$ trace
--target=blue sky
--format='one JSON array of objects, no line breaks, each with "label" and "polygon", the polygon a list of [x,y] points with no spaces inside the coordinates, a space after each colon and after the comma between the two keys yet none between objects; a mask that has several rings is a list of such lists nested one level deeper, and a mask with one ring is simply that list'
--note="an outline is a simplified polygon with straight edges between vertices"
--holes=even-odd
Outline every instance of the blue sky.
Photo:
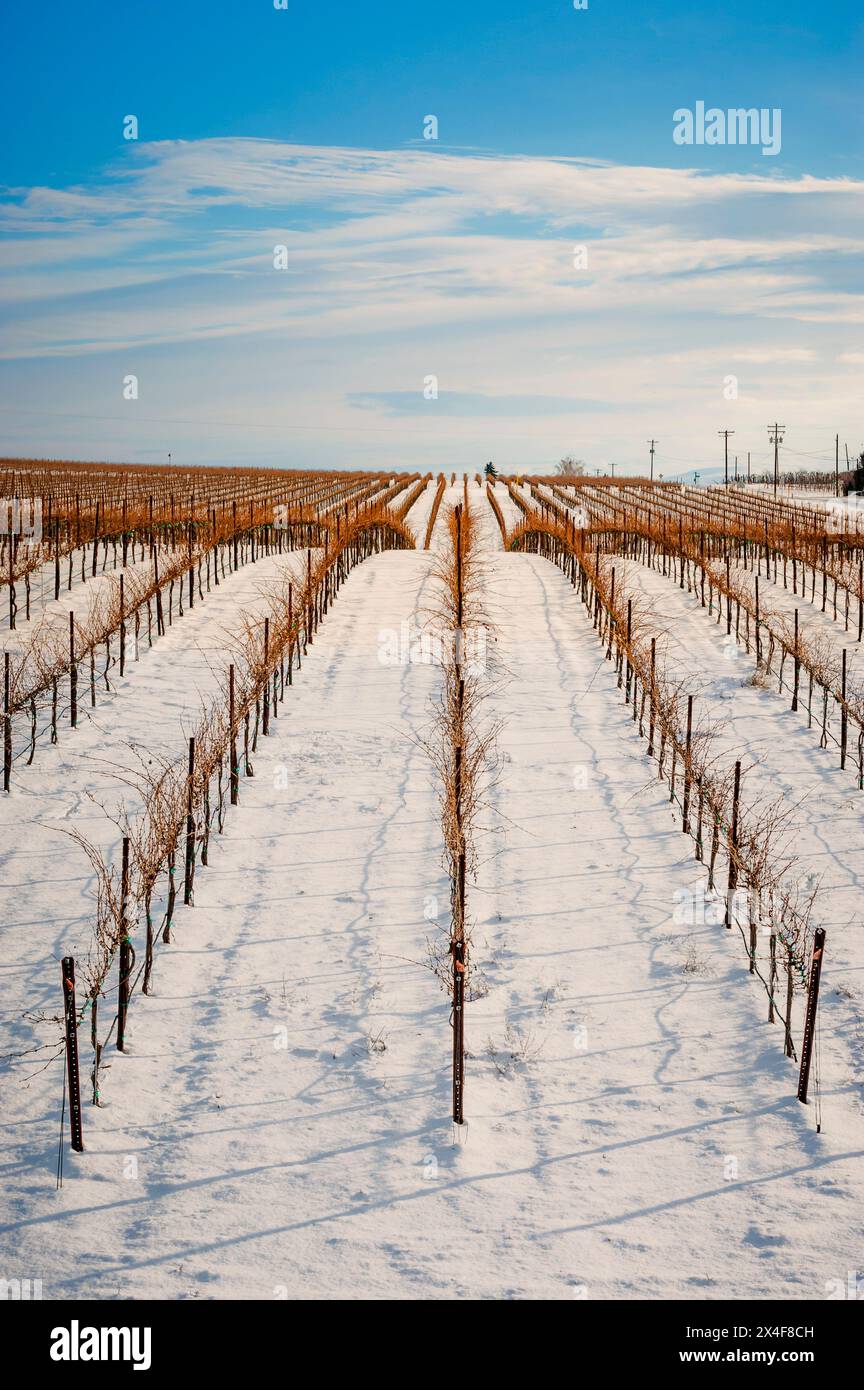
[{"label": "blue sky", "polygon": [[[625,4],[594,0],[581,12],[568,0],[426,5],[271,2],[112,6],[98,1],[83,8],[48,3],[6,14],[0,213],[0,446],[6,451],[78,457],[149,458],[319,466],[473,467],[493,456],[504,466],[538,467],[572,451],[596,466],[641,467],[646,437],[657,436],[664,469],[710,466],[717,428],[734,428],[742,449],[765,461],[768,419],[779,415],[802,456],[827,455],[834,430],[860,448],[862,332],[862,22],[853,4]],[[782,109],[782,152],[772,159],[753,146],[679,146],[672,139],[674,110],[715,105]],[[138,116],[139,140],[121,138],[125,115]],[[438,141],[422,139],[427,114],[438,117]],[[138,400],[124,400],[122,381],[137,376]],[[287,267],[273,267],[274,246],[286,245]],[[587,266],[574,268],[575,245],[587,247]]]}]

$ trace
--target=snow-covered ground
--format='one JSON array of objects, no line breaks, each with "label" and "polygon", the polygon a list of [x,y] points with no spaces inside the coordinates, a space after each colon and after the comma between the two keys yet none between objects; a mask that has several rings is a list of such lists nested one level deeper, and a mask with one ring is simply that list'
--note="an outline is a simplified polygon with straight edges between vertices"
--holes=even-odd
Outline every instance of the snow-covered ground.
[{"label": "snow-covered ground", "polygon": [[74,552],[71,580],[68,555],[61,560],[59,598],[55,600],[55,571],[53,563],[41,566],[30,575],[30,617],[28,621],[25,582],[20,578],[16,585],[16,600],[15,633],[10,635],[9,620],[8,587],[3,592],[3,600],[0,604],[0,633],[5,637],[24,637],[38,621],[68,621],[69,612],[74,610],[77,622],[84,622],[91,610],[97,606],[102,595],[109,593],[121,573],[148,579],[152,573],[152,565],[148,555],[142,561],[140,549],[136,548],[134,558],[130,547],[127,566],[122,566],[122,550],[118,550],[118,564],[114,564],[113,549],[109,549],[107,566],[102,570],[104,555],[101,551],[96,576],[92,575],[92,550]]},{"label": "snow-covered ground", "polygon": [[[478,880],[469,891],[474,963],[486,993],[467,1007],[466,1126],[450,1124],[450,1007],[427,963],[427,941],[446,929],[448,905],[435,774],[423,744],[442,673],[432,664],[381,664],[389,634],[418,630],[435,605],[434,552],[446,542],[443,507],[462,498],[461,482],[447,491],[430,552],[387,552],[357,567],[330,609],[219,839],[196,878],[195,908],[178,908],[174,944],[157,950],[153,997],[132,999],[128,1054],[109,1053],[102,1108],[84,1107],[86,1153],[67,1157],[64,1187],[54,1188],[62,1064],[25,1058],[3,1072],[4,1172],[0,1265],[6,1277],[42,1278],[45,1298],[818,1298],[860,1264],[864,1200],[860,1012],[863,951],[849,922],[826,957],[821,1131],[795,1097],[795,1074],[736,941],[709,920],[682,920],[676,907],[705,880],[657,782],[577,593],[556,567],[537,556],[504,553],[485,490],[470,486],[486,549],[485,600],[495,635],[483,718],[499,725],[497,766],[480,819]],[[108,761],[123,759],[130,740],[177,746],[241,612],[254,603],[259,566],[245,568],[161,638],[95,718],[16,775],[15,794],[0,804],[3,1020],[14,1047],[22,1010],[58,1006],[60,954],[78,942],[86,915],[87,863],[51,826],[71,822],[108,839],[112,832],[84,794],[109,795]],[[860,796],[773,694],[743,687],[720,631],[668,579],[628,566],[674,634],[668,659],[686,661],[730,721],[730,745],[748,746],[782,787],[808,793],[812,848],[834,893],[829,935],[857,910]],[[434,480],[407,518],[422,544]],[[500,484],[495,493],[511,525],[519,514]]]},{"label": "snow-covered ground", "polygon": [[[782,796],[791,819],[783,836],[788,851],[797,861],[792,872],[802,881],[812,874],[820,885],[816,925],[825,926],[828,936],[821,1014],[822,1059],[826,1076],[838,1091],[859,1096],[864,1066],[864,1020],[860,984],[864,958],[864,913],[862,907],[864,832],[861,816],[864,794],[857,787],[854,755],[842,772],[836,746],[819,747],[818,709],[809,730],[805,708],[806,682],[802,682],[802,706],[792,713],[788,694],[778,695],[775,681],[754,685],[755,655],[749,656],[727,631],[725,617],[719,625],[700,604],[698,596],[682,591],[675,580],[639,564],[616,562],[616,572],[624,586],[649,606],[657,631],[663,634],[658,655],[672,678],[685,681],[700,710],[716,725],[718,749],[726,766],[740,758],[744,769],[744,801],[764,806]],[[763,581],[773,598],[785,592]],[[808,613],[828,624],[807,605]]]},{"label": "snow-covered ground", "polygon": [[[63,831],[75,827],[108,854],[115,849],[120,831],[108,816],[122,801],[134,814],[141,804],[131,783],[140,783],[141,768],[151,757],[178,758],[203,708],[218,691],[241,625],[241,615],[260,616],[265,610],[267,589],[305,565],[305,552],[266,557],[229,574],[205,598],[172,622],[150,648],[141,639],[137,662],[130,637],[125,678],[121,682],[115,665],[110,674],[111,693],[105,691],[100,658],[96,708],[90,709],[89,682],[82,682],[78,730],[61,726],[57,746],[41,738],[31,768],[21,758],[13,768],[13,795],[0,798],[0,876],[3,886],[2,949],[1,973],[6,982],[0,1014],[5,1022],[26,1009],[48,1009],[55,1002],[57,963],[66,951],[80,957],[90,937],[93,883],[83,854],[68,843]],[[10,990],[9,976],[18,983]]]},{"label": "snow-covered ground", "polygon": [[418,546],[422,548],[425,538],[426,529],[438,487],[437,479],[433,478],[427,484],[424,490],[412,505],[405,519],[408,526],[414,533]]}]

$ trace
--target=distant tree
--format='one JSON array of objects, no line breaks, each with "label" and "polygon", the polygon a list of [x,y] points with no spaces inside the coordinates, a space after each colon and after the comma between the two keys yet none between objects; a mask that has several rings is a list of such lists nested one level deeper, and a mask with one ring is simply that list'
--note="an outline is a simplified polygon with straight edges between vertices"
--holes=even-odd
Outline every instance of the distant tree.
[{"label": "distant tree", "polygon": [[495,479],[498,475],[494,463],[490,461],[485,467],[485,474],[487,478]]},{"label": "distant tree", "polygon": [[572,456],[566,456],[559,461],[555,471],[559,476],[572,477],[584,476],[585,466],[584,461],[577,459]]}]

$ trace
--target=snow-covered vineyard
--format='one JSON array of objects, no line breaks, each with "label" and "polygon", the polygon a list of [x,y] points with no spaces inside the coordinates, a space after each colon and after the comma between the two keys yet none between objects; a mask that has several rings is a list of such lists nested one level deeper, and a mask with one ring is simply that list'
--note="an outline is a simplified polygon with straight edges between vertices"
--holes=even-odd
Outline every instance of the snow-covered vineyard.
[{"label": "snow-covered vineyard", "polygon": [[[692,489],[664,482],[238,471],[2,466],[1,494],[34,500],[15,542],[0,536],[4,794],[0,798],[3,1173],[0,1277],[41,1281],[45,1299],[843,1298],[864,1254],[864,952],[860,887],[864,852],[864,532],[852,507],[750,489]],[[67,1060],[67,1019],[77,1044],[80,1113]],[[79,1118],[84,1150],[69,1145]]]}]

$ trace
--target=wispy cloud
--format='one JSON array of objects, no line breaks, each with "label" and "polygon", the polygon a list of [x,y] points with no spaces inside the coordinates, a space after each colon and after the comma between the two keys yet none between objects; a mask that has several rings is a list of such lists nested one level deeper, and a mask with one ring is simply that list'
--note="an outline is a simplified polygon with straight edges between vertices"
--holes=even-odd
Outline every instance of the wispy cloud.
[{"label": "wispy cloud", "polygon": [[[256,139],[139,145],[90,187],[7,190],[1,204],[0,312],[4,323],[4,406],[35,406],[118,417],[118,447],[148,416],[215,419],[230,401],[243,416],[252,402],[264,426],[331,426],[335,434],[357,422],[404,420],[408,445],[432,463],[468,445],[471,427],[519,416],[538,451],[568,448],[583,433],[608,451],[628,445],[633,411],[656,433],[664,416],[683,442],[709,435],[720,415],[731,426],[761,430],[767,398],[788,414],[808,408],[807,430],[820,431],[851,396],[852,386],[837,369],[859,366],[864,182],[620,166],[585,160],[299,147]],[[130,371],[142,379],[136,426],[120,404],[118,380]],[[424,377],[439,376],[438,400],[423,400]],[[740,377],[737,401],[722,393],[729,372]],[[285,270],[273,266],[276,246],[286,247]],[[201,452],[213,456],[212,432]]]},{"label": "wispy cloud", "polygon": [[485,419],[494,418],[531,418],[612,411],[621,408],[606,402],[575,397],[507,394],[498,395],[447,390],[437,398],[426,397],[415,392],[385,392],[348,395],[348,403],[361,409],[379,410],[391,417],[442,415],[457,418]]}]

